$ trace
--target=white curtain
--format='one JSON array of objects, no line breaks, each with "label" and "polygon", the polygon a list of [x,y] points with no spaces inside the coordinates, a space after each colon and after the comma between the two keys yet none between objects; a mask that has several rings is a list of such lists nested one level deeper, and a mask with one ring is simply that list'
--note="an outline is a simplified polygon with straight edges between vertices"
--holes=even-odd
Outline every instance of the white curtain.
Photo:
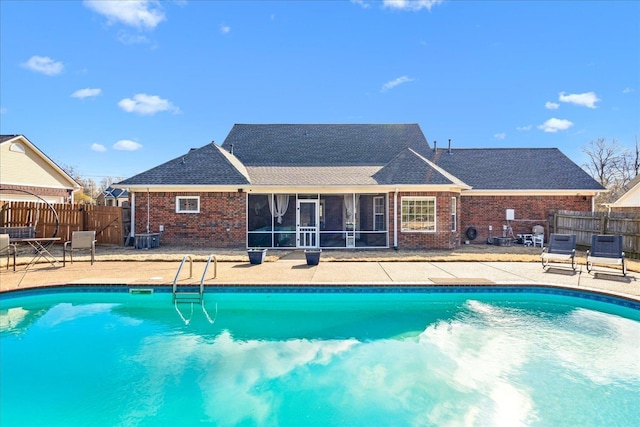
[{"label": "white curtain", "polygon": [[[344,194],[344,206],[345,208],[343,213],[344,219],[343,223],[350,222],[356,223],[357,228],[359,229],[359,221],[356,221],[356,214],[359,209],[360,195],[358,194],[355,195],[351,194]],[[355,204],[353,203],[355,198]]]},{"label": "white curtain", "polygon": [[282,218],[285,214],[288,208],[289,200],[289,195],[275,195],[275,211],[274,208],[274,196],[270,195],[268,198],[269,205],[269,209],[272,216],[275,216],[276,220],[280,225],[282,222]]}]

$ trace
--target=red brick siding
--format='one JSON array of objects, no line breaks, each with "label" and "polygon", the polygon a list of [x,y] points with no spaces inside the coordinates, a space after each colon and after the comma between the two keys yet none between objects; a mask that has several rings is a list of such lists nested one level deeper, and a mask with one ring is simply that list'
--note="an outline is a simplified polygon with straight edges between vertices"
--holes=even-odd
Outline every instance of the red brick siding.
[{"label": "red brick siding", "polygon": [[470,227],[475,227],[477,231],[477,238],[470,243],[486,243],[489,233],[488,228],[490,224],[493,228],[493,237],[502,236],[502,229],[506,222],[506,209],[514,209],[515,219],[511,224],[514,235],[526,233],[530,233],[533,225],[542,225],[545,229],[545,241],[548,237],[549,231],[548,217],[550,210],[591,211],[591,196],[583,196],[463,196],[458,209],[461,220],[460,225],[461,239],[466,240],[465,232]]},{"label": "red brick siding", "polygon": [[[136,193],[135,200],[135,229],[137,233],[146,233],[147,221],[147,200],[149,200],[149,232],[158,232],[160,224],[165,227],[160,240],[161,244],[200,247],[233,248],[244,248],[246,244],[246,194],[235,192],[215,193],[203,192],[199,193],[187,192],[174,193],[162,192],[154,193]],[[176,196],[200,196],[200,213],[176,213]]]},{"label": "red brick siding", "polygon": [[[455,193],[419,192],[399,192],[397,201],[398,249],[453,249],[459,246],[460,242],[460,201],[459,194]],[[436,197],[436,232],[402,232],[401,204],[403,196],[413,196]],[[394,214],[394,193],[389,193],[389,242],[391,247],[394,244],[393,240]],[[456,232],[451,231],[451,197],[457,197],[458,228]]]},{"label": "red brick siding", "polygon": [[51,197],[59,197],[66,201],[69,194],[68,190],[64,189],[54,188],[37,187],[33,186],[17,185],[2,184],[3,189],[2,194],[14,194],[23,196],[26,194],[21,191],[10,191],[13,190],[20,190],[27,191],[42,197],[44,196]]}]

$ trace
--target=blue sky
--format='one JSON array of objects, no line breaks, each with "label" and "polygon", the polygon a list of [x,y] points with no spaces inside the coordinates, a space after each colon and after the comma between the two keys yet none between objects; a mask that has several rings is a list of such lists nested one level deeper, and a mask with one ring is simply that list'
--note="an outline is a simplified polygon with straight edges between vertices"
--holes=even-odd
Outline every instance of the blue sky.
[{"label": "blue sky", "polygon": [[1,0],[0,5],[0,134],[23,134],[57,163],[73,166],[84,178],[129,177],[211,142],[222,143],[234,123],[418,123],[429,141],[443,148],[451,138],[453,148],[557,147],[580,165],[586,160],[581,148],[597,138],[615,139],[624,147],[633,148],[640,129],[640,2],[632,1],[363,1],[55,1]]}]

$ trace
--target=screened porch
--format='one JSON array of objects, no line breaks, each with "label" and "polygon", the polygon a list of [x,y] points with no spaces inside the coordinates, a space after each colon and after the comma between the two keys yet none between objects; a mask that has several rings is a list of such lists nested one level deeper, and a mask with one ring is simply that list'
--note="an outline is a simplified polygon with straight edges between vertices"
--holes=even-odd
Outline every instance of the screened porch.
[{"label": "screened porch", "polygon": [[383,248],[388,247],[388,212],[387,197],[385,193],[363,194],[248,194],[247,213],[247,248]]}]

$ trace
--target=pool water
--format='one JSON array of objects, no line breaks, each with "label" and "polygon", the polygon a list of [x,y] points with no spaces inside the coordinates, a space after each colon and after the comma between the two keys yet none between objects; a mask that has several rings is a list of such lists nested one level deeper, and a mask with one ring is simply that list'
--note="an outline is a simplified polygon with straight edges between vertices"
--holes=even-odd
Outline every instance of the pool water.
[{"label": "pool water", "polygon": [[207,293],[204,312],[200,305],[181,304],[179,314],[171,303],[171,294],[133,295],[122,293],[58,293],[0,299],[0,426],[140,425],[299,425],[540,426],[640,426],[640,310],[571,296],[530,293],[261,293]]}]

